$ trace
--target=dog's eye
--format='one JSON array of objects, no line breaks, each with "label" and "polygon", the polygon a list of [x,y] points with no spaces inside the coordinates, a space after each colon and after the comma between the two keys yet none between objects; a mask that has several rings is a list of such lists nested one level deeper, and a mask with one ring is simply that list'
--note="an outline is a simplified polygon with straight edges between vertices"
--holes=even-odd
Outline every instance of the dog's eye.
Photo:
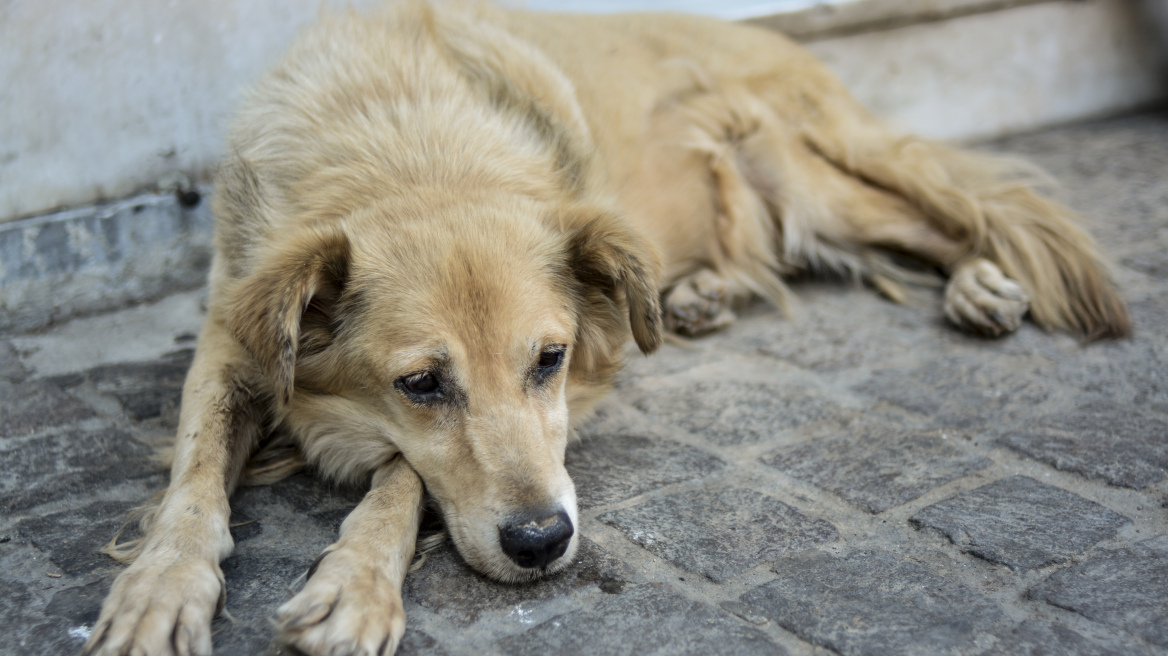
[{"label": "dog's eye", "polygon": [[561,345],[546,349],[542,352],[538,361],[538,373],[542,376],[549,375],[559,368],[563,360],[565,350]]},{"label": "dog's eye", "polygon": [[438,391],[440,386],[438,378],[433,374],[429,372],[423,372],[404,377],[398,380],[398,386],[412,396],[421,397],[427,397],[435,395]]}]

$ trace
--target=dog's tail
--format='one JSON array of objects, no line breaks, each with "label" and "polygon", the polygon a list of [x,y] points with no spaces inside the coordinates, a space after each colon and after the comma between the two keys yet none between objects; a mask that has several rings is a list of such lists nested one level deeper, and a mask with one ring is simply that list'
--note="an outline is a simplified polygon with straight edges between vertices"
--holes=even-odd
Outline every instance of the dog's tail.
[{"label": "dog's tail", "polygon": [[844,103],[853,109],[834,118],[830,129],[811,129],[806,133],[812,147],[835,166],[873,186],[893,192],[917,206],[938,231],[962,246],[962,261],[981,257],[996,263],[1006,275],[1018,281],[1030,295],[1032,319],[1045,328],[1075,331],[1091,339],[1119,338],[1131,333],[1128,311],[1115,288],[1094,240],[1079,226],[1080,220],[1071,210],[1039,194],[1034,187],[1044,179],[1035,167],[1015,160],[958,149],[930,141],[897,136],[848,98]]}]

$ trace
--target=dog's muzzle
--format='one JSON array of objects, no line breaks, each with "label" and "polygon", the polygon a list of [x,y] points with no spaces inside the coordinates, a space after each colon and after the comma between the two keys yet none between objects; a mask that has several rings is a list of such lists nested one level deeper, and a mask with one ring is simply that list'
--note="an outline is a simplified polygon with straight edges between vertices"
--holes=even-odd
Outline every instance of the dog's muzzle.
[{"label": "dog's muzzle", "polygon": [[530,515],[518,517],[499,528],[500,545],[505,554],[520,567],[530,569],[545,567],[560,557],[566,552],[574,532],[574,528],[568,514],[559,508],[550,513],[534,513]]}]

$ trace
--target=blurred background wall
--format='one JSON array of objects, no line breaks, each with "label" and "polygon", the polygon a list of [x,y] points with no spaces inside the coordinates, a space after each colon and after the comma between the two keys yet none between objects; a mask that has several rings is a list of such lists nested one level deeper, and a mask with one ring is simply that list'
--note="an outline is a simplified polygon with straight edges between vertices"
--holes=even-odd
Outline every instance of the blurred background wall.
[{"label": "blurred background wall", "polygon": [[[182,179],[204,180],[220,153],[225,125],[243,90],[276,58],[298,29],[316,15],[321,0],[94,0],[0,0],[0,221],[121,197]],[[756,22],[790,32],[833,66],[858,96],[879,114],[914,131],[942,138],[989,137],[1063,121],[1121,111],[1164,98],[1166,85],[1151,18],[1158,12],[1163,19],[1165,0],[858,0],[818,4],[803,0],[633,0],[530,0],[529,8],[583,10],[680,9],[737,19],[754,17]]]}]

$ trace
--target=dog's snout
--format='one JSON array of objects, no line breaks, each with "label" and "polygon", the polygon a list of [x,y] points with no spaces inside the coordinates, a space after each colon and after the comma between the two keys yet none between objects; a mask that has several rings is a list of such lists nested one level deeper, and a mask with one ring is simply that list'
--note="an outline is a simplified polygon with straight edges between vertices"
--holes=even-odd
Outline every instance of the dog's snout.
[{"label": "dog's snout", "polygon": [[553,562],[566,552],[574,531],[572,523],[566,512],[560,510],[550,514],[536,514],[524,517],[499,527],[500,544],[502,549],[511,560],[522,568],[542,568]]}]

